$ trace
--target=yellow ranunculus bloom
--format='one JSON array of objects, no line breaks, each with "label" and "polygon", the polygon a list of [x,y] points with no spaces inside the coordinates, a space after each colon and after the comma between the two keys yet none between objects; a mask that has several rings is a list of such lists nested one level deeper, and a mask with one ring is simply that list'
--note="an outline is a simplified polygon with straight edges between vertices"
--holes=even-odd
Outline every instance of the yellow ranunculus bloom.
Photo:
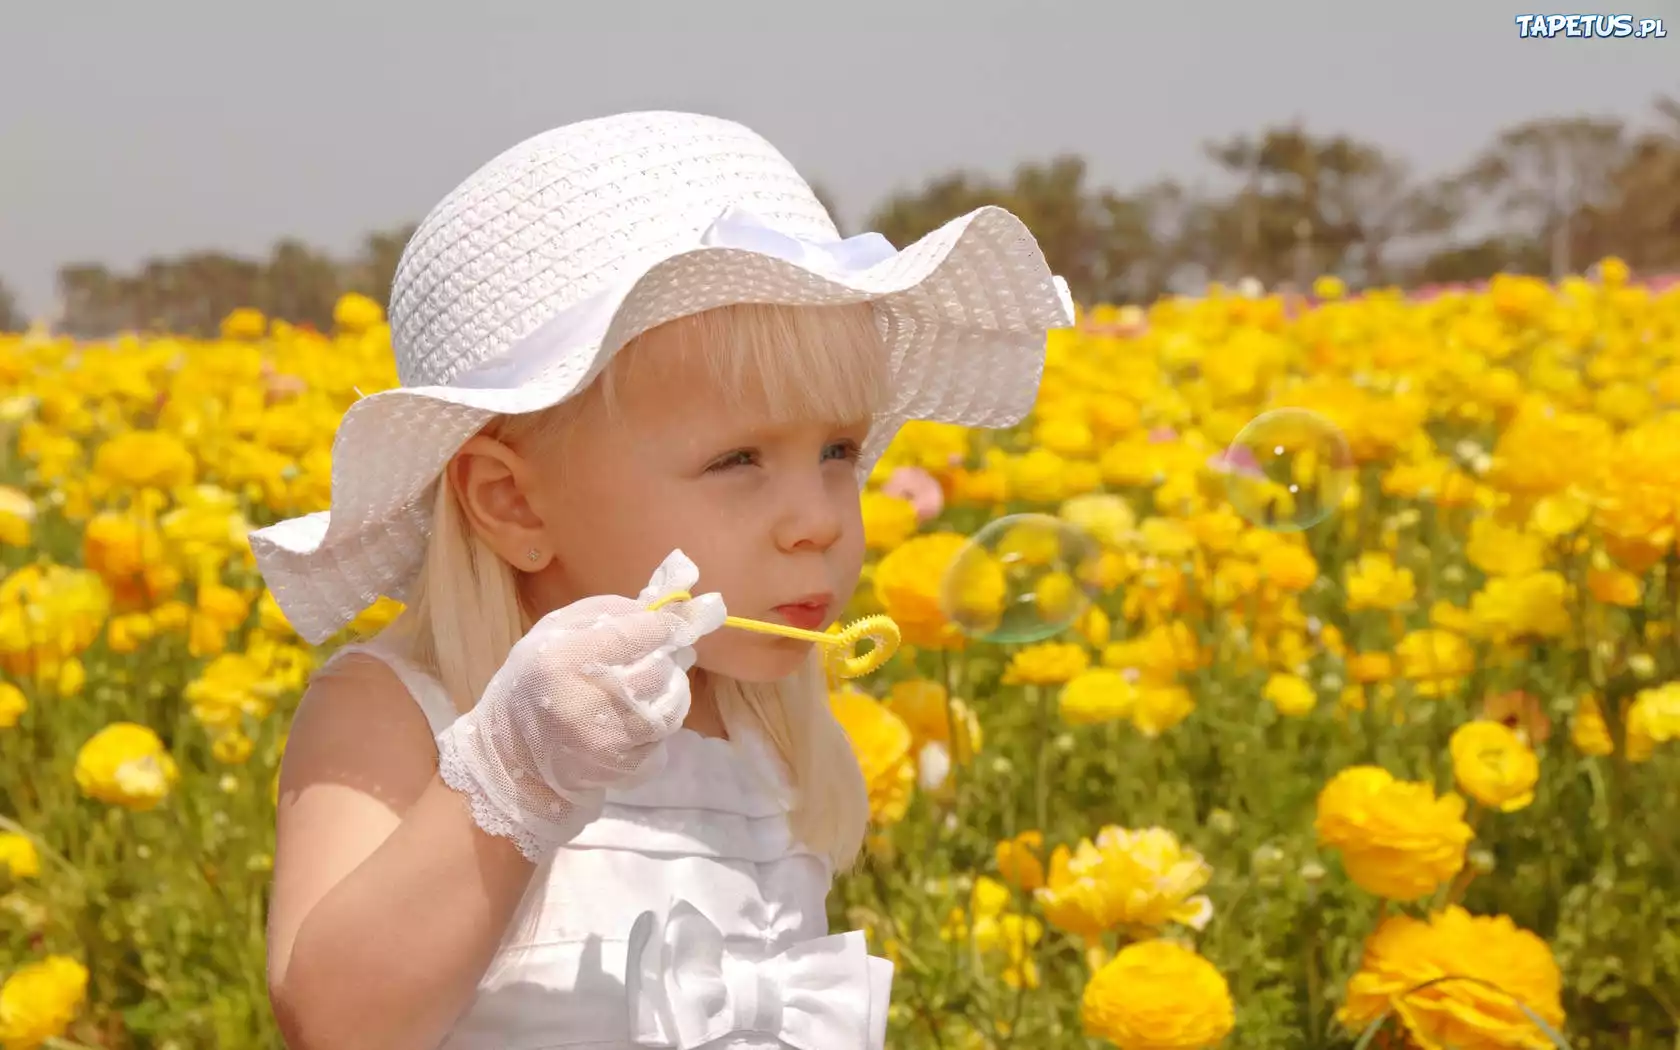
[{"label": "yellow ranunculus bloom", "polygon": [[1459,788],[1482,804],[1506,812],[1511,812],[1525,807],[1533,801],[1539,770],[1538,756],[1513,730],[1497,721],[1473,721],[1460,726],[1452,735],[1449,746],[1455,775]]},{"label": "yellow ranunculus bloom", "polygon": [[1276,673],[1269,678],[1262,695],[1284,716],[1298,717],[1307,714],[1316,706],[1317,694],[1310,684],[1298,676],[1290,674]]},{"label": "yellow ranunculus bloom", "polygon": [[866,545],[870,550],[884,552],[899,546],[917,531],[919,523],[915,506],[908,500],[874,491],[865,491],[860,498]]},{"label": "yellow ranunculus bloom", "polygon": [[830,704],[835,717],[845,731],[861,766],[868,791],[872,819],[876,824],[889,825],[903,819],[914,787],[915,769],[911,748],[913,739],[910,730],[901,719],[873,698],[846,687],[830,695]]},{"label": "yellow ranunculus bloom", "polygon": [[1145,940],[1126,947],[1092,975],[1082,995],[1081,1016],[1086,1034],[1105,1039],[1121,1050],[1210,1050],[1222,1043],[1235,1025],[1234,1005],[1227,981],[1212,964],[1192,950],[1167,940]]},{"label": "yellow ranunculus bloom", "polygon": [[1107,668],[1097,668],[1083,671],[1067,682],[1061,690],[1059,704],[1061,718],[1071,724],[1094,724],[1130,717],[1135,707],[1139,693],[1138,687],[1122,672]]},{"label": "yellow ranunculus bloom", "polygon": [[1506,1050],[1517,1047],[1547,1048],[1553,1044],[1519,1008],[1519,1003],[1557,1029],[1564,1024],[1560,970],[1544,941],[1504,917],[1473,916],[1456,905],[1422,920],[1405,915],[1389,917],[1367,938],[1359,970],[1348,983],[1346,1003],[1338,1012],[1339,1021],[1355,1033],[1392,1008],[1418,1045],[1463,1050]]},{"label": "yellow ranunculus bloom", "polygon": [[27,699],[19,687],[9,682],[0,682],[0,729],[10,728],[16,725],[28,708]]},{"label": "yellow ranunculus bloom", "polygon": [[118,722],[107,726],[83,744],[76,758],[74,775],[78,788],[90,798],[138,811],[153,809],[164,800],[179,778],[178,768],[158,737],[151,729],[134,723]]},{"label": "yellow ranunculus bloom", "polygon": [[1211,878],[1212,869],[1199,854],[1182,846],[1176,836],[1161,827],[1133,830],[1108,825],[1093,839],[1081,840],[1073,851],[1059,845],[1052,853],[1046,884],[1035,893],[1049,923],[1088,940],[1112,929],[1153,930],[1175,922],[1199,929],[1212,917],[1212,903],[1199,892]]},{"label": "yellow ranunculus bloom", "polygon": [[998,843],[995,850],[995,858],[1000,872],[1007,881],[1025,891],[1032,892],[1045,884],[1045,871],[1040,855],[1043,848],[1043,835],[1040,831],[1030,830],[1019,834],[1015,838]]},{"label": "yellow ranunculus bloom", "polygon": [[913,537],[884,556],[875,569],[873,582],[876,597],[882,608],[898,623],[904,643],[924,648],[962,648],[967,638],[948,618],[942,602],[946,571],[968,542],[968,538],[950,531]]},{"label": "yellow ranunculus bloom", "polygon": [[40,873],[40,859],[33,841],[24,835],[10,832],[0,832],[0,869],[7,869],[13,879],[35,878]]},{"label": "yellow ranunculus bloom", "polygon": [[1365,609],[1392,610],[1411,602],[1416,594],[1414,578],[1409,569],[1397,568],[1388,554],[1380,552],[1368,552],[1361,555],[1355,567],[1349,570],[1346,582],[1347,594],[1347,606],[1350,612]]},{"label": "yellow ranunculus bloom", "polygon": [[80,1010],[86,997],[89,973],[80,962],[67,956],[53,955],[20,967],[8,976],[0,987],[0,1044],[8,1050],[32,1050],[64,1035]]},{"label": "yellow ranunculus bloom", "polygon": [[1010,684],[1053,685],[1068,682],[1085,670],[1090,664],[1090,653],[1084,646],[1072,643],[1044,642],[1024,647],[1013,654],[1003,676],[1003,683]]},{"label": "yellow ranunculus bloom", "polygon": [[1397,901],[1413,901],[1428,895],[1462,869],[1472,832],[1464,820],[1464,799],[1452,794],[1437,798],[1429,784],[1401,782],[1380,767],[1356,766],[1339,772],[1319,794],[1315,827],[1320,844],[1339,850],[1350,878],[1365,891]]}]

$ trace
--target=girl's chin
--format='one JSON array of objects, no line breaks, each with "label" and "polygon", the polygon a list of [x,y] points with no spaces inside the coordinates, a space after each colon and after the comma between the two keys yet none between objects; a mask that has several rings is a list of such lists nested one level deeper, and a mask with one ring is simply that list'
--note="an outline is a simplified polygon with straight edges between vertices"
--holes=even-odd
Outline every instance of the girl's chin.
[{"label": "girl's chin", "polygon": [[708,673],[748,683],[765,684],[777,682],[799,671],[809,658],[812,643],[771,637],[752,637],[748,638],[705,638],[696,646],[697,666]]}]

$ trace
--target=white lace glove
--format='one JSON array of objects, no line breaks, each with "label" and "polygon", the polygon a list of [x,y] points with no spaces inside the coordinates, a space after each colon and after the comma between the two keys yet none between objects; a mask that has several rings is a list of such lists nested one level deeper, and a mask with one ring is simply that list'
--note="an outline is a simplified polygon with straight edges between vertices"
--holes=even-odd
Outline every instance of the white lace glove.
[{"label": "white lace glove", "polygon": [[474,821],[488,833],[511,839],[526,858],[539,863],[599,815],[606,788],[630,786],[658,773],[665,761],[664,739],[684,723],[691,701],[687,672],[695,661],[694,642],[722,625],[727,614],[720,594],[707,594],[649,611],[649,603],[676,590],[692,591],[699,579],[697,567],[679,549],[666,558],[637,600],[615,595],[589,597],[545,615],[515,646],[475,706],[437,737],[441,779],[469,798]]}]

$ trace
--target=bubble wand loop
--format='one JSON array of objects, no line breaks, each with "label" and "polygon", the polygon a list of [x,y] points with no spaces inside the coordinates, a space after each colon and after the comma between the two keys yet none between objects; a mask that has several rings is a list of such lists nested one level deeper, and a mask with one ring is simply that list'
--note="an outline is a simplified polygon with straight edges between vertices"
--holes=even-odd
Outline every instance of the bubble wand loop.
[{"label": "bubble wand loop", "polygon": [[[819,644],[830,647],[827,663],[839,677],[849,679],[868,674],[882,666],[898,648],[901,638],[898,626],[891,618],[884,615],[871,615],[853,622],[835,634],[806,630],[785,625],[727,615],[725,624],[739,629]],[[648,607],[651,612],[673,602],[692,599],[688,591],[676,591],[652,602]],[[855,651],[857,644],[866,638],[873,642],[872,647],[860,654]]]}]

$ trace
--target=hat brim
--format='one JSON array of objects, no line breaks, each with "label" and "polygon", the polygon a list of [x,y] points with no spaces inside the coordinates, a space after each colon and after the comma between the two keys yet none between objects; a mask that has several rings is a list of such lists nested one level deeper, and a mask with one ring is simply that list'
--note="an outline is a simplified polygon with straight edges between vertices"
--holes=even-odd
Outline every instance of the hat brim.
[{"label": "hat brim", "polygon": [[421,566],[430,530],[430,502],[423,498],[461,444],[497,416],[530,413],[556,405],[586,388],[617,350],[641,333],[685,315],[740,302],[801,306],[872,302],[881,316],[890,374],[890,400],[875,417],[862,456],[860,481],[907,420],[928,420],[980,427],[1010,426],[1025,416],[1036,399],[1048,330],[1074,321],[1030,231],[1004,208],[984,207],[954,220],[874,266],[849,274],[820,273],[778,257],[729,247],[699,247],[657,262],[629,286],[594,354],[539,373],[520,386],[503,388],[436,386],[391,389],[365,397],[347,409],[334,440],[330,508],[251,532],[250,543],[259,568],[293,629],[311,644],[325,641],[382,596],[404,599]]}]

